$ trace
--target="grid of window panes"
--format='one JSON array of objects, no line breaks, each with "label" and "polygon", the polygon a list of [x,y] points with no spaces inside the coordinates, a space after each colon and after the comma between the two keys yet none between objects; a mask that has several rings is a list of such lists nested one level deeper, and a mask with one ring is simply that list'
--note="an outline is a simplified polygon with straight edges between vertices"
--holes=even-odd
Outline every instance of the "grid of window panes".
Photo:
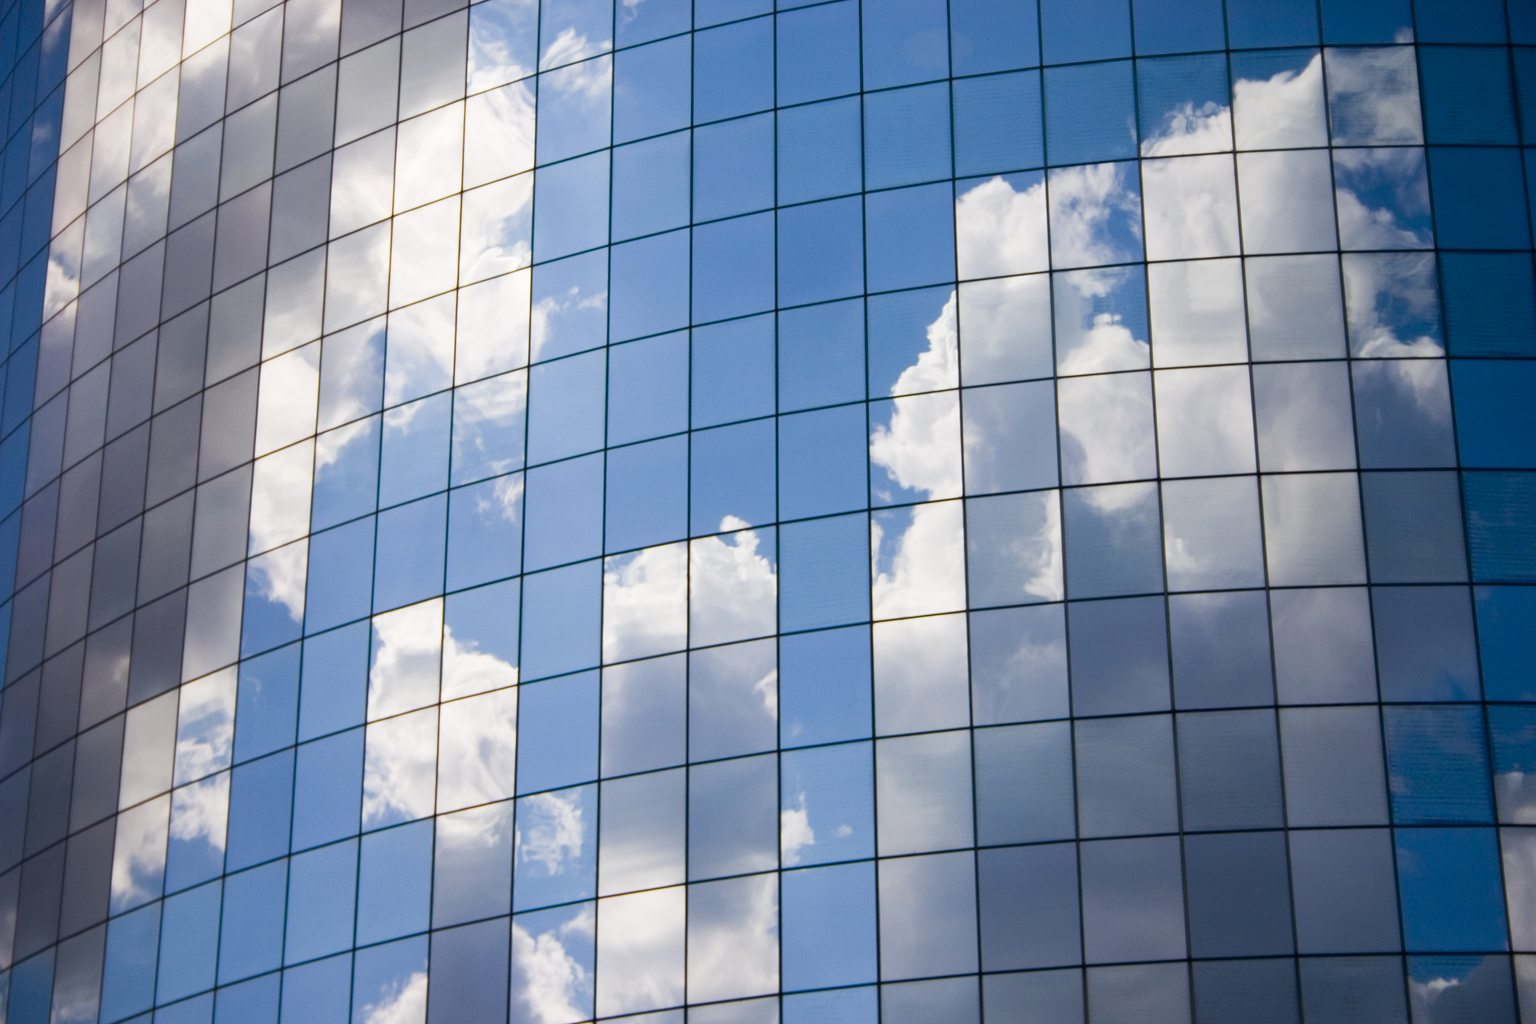
[{"label": "grid of window panes", "polygon": [[[10,1022],[203,1024],[637,1021],[706,1023],[1536,1020],[1536,712],[1536,530],[1536,302],[1527,196],[1536,183],[1536,12],[1493,0],[837,0],[772,8],[771,0],[76,0],[51,37],[69,44],[57,142],[34,130],[28,179],[56,185],[49,252],[20,276],[4,427],[5,536],[20,537],[0,724],[0,942]],[[15,205],[21,179],[8,151],[0,198]]]}]

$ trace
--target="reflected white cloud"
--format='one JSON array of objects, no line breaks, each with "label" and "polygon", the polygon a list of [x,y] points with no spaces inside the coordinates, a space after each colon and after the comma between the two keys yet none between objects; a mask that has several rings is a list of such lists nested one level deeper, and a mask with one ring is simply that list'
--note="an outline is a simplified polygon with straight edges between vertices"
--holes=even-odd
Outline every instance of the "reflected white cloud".
[{"label": "reflected white cloud", "polygon": [[778,878],[774,873],[692,886],[688,902],[687,990],[690,1003],[772,993],[779,987]]},{"label": "reflected white cloud", "polygon": [[600,1016],[637,1012],[682,1004],[684,995],[686,894],[682,886],[602,899],[598,905],[596,1013]]},{"label": "reflected white cloud", "polygon": [[1037,272],[1048,269],[1046,192],[1043,180],[1018,191],[1002,176],[996,176],[962,193],[956,200],[955,222],[959,278],[964,279]]},{"label": "reflected white cloud", "polygon": [[[957,501],[923,504],[871,517],[872,603],[875,620],[956,610],[964,607],[964,522],[961,502]],[[906,520],[900,533],[886,539],[886,530]]]},{"label": "reflected white cloud", "polygon": [[1337,238],[1333,205],[1333,175],[1326,150],[1291,150],[1239,154],[1237,162],[1242,197],[1241,218],[1244,250],[1249,253],[1282,253],[1324,251],[1337,247]]},{"label": "reflected white cloud", "polygon": [[314,441],[306,441],[257,460],[254,466],[249,527],[248,553],[255,554],[304,537],[308,533],[310,496],[313,478]]},{"label": "reflected white cloud", "polygon": [[1129,186],[1127,166],[1116,162],[1055,169],[1048,178],[1052,264],[1059,268],[1083,267],[1123,262],[1140,258],[1141,197]]},{"label": "reflected white cloud", "polygon": [[469,188],[530,169],[534,166],[534,152],[536,107],[534,94],[527,83],[519,82],[468,99],[466,107],[464,186]]},{"label": "reflected white cloud", "polygon": [[519,668],[494,655],[480,650],[475,640],[460,640],[453,636],[452,627],[445,626],[443,632],[442,667],[442,699],[448,700],[517,685],[519,678]]},{"label": "reflected white cloud", "polygon": [[966,385],[1049,377],[1052,372],[1051,299],[1049,274],[964,283],[959,288],[959,315],[963,361],[962,374]]},{"label": "reflected white cloud", "polygon": [[458,331],[454,382],[460,384],[527,364],[531,275],[527,270],[459,290]]},{"label": "reflected white cloud", "polygon": [[337,149],[333,157],[331,199],[330,236],[335,238],[388,217],[391,213],[394,181],[395,131],[392,127]]},{"label": "reflected white cloud", "polygon": [[428,986],[428,974],[423,971],[415,971],[404,979],[391,983],[386,989],[383,996],[378,1002],[365,1005],[358,1015],[362,1024],[425,1024]]},{"label": "reflected white cloud", "polygon": [[469,283],[527,267],[531,262],[531,249],[533,174],[523,174],[465,193],[460,259],[460,282]]},{"label": "reflected white cloud", "polygon": [[[612,50],[612,41],[607,39],[589,39],[586,33],[579,31],[575,26],[567,26],[559,31],[545,48],[540,60],[540,68],[547,71]],[[588,84],[587,89],[596,88]]]},{"label": "reflected white cloud", "polygon": [[578,286],[573,285],[565,293],[545,296],[532,306],[529,324],[529,362],[536,362],[540,359],[542,350],[555,334],[561,313],[588,310],[606,310],[607,290],[584,295]]},{"label": "reflected white cloud", "polygon": [[439,698],[439,673],[443,642],[443,600],[435,599],[375,616],[373,620],[373,649],[368,688],[368,720],[372,721],[435,703]]},{"label": "reflected white cloud", "polygon": [[261,367],[255,443],[255,453],[258,458],[311,435],[315,432],[320,371],[320,344],[313,343],[268,360]]},{"label": "reflected white cloud", "polygon": [[704,646],[772,634],[776,628],[777,578],[771,550],[763,550],[763,539],[741,519],[728,515],[721,520],[719,535],[693,540],[689,546],[690,597],[688,626],[691,646]]},{"label": "reflected white cloud", "polygon": [[1153,427],[1151,375],[1145,372],[1062,379],[1057,384],[1063,482],[1070,485],[1145,479],[1156,476],[1156,450]]},{"label": "reflected white cloud", "polygon": [[383,313],[387,306],[387,289],[390,260],[392,222],[384,222],[334,241],[328,247],[324,312],[325,330],[335,330]]},{"label": "reflected white cloud", "polygon": [[182,686],[180,692],[174,774],[174,785],[180,785],[203,778],[229,766],[232,754],[233,722],[236,703],[237,681],[236,668],[230,667]]},{"label": "reflected white cloud", "polygon": [[399,213],[445,197],[460,190],[462,182],[461,154],[464,148],[464,106],[461,101],[402,122],[397,126],[397,147],[393,204],[394,212]]},{"label": "reflected white cloud", "polygon": [[[1232,158],[1223,154],[1165,159],[1145,159],[1141,163],[1147,259],[1182,259],[1233,255],[1239,252],[1238,209]],[[1148,140],[1155,149],[1160,142]]]},{"label": "reflected white cloud", "polygon": [[111,877],[111,908],[114,914],[142,904],[160,896],[165,867],[170,797],[166,795],[120,813],[117,819]]},{"label": "reflected white cloud", "polygon": [[541,793],[520,800],[516,828],[515,855],[519,864],[538,864],[547,878],[558,875],[581,857],[586,834],[586,826],[578,793],[574,791]]},{"label": "reflected white cloud", "polygon": [[1330,49],[1326,51],[1329,106],[1334,144],[1414,144],[1423,142],[1415,49],[1409,45],[1380,48]]},{"label": "reflected white cloud", "polygon": [[889,734],[967,726],[970,717],[967,627],[965,615],[944,615],[878,623],[873,626],[873,656],[877,734]]},{"label": "reflected white cloud", "polygon": [[230,788],[230,773],[222,772],[215,776],[173,791],[169,834],[171,838],[184,842],[203,842],[220,855],[225,848]]},{"label": "reflected white cloud", "polygon": [[443,812],[508,798],[514,794],[517,730],[517,689],[512,687],[479,696],[445,703],[441,707],[437,785],[438,789],[437,810]]},{"label": "reflected white cloud", "polygon": [[1147,271],[1154,364],[1160,367],[1242,362],[1247,360],[1243,267],[1239,259],[1150,264]]},{"label": "reflected white cloud", "polygon": [[[1334,152],[1337,209],[1341,249],[1424,249],[1434,245],[1429,226],[1430,202],[1423,150],[1408,148],[1341,149]],[[1386,201],[1373,206],[1371,199]]]},{"label": "reflected white cloud", "polygon": [[686,648],[688,636],[688,544],[677,543],[644,549],[632,554],[611,557],[605,560],[603,578],[603,656],[605,663],[632,659]]},{"label": "reflected white cloud", "polygon": [[427,817],[433,813],[438,716],[438,708],[431,708],[373,723],[367,727],[364,772],[363,821],[366,828]]},{"label": "reflected white cloud", "polygon": [[1232,366],[1155,371],[1158,453],[1160,472],[1165,477],[1233,473],[1252,473],[1256,469],[1250,380],[1246,367]]},{"label": "reflected white cloud", "polygon": [[324,431],[378,411],[380,399],[385,336],[383,317],[325,337],[321,343],[321,354],[317,429]]},{"label": "reflected white cloud", "polygon": [[1398,254],[1351,254],[1343,258],[1344,289],[1351,353],[1358,357],[1391,358],[1433,357],[1445,354],[1439,338],[1439,292],[1433,254]]},{"label": "reflected white cloud", "polygon": [[1232,149],[1232,119],[1230,107],[1208,101],[1197,107],[1190,101],[1166,111],[1160,129],[1142,141],[1140,149],[1142,157],[1162,157],[1219,152]]},{"label": "reflected white cloud", "polygon": [[1207,589],[1262,586],[1264,582],[1263,550],[1257,490],[1251,477],[1166,482],[1162,486],[1165,565],[1169,590],[1185,591]]},{"label": "reflected white cloud", "polygon": [[585,905],[574,915],[553,928],[534,934],[526,928],[527,918],[515,919],[512,928],[512,1020],[532,1024],[574,1024],[589,1018],[593,984],[591,972],[568,951],[566,943],[574,938],[589,945],[595,933],[595,916],[591,905]]},{"label": "reflected white cloud", "polygon": [[1053,275],[1054,293],[1057,373],[1066,376],[1145,368],[1150,363],[1150,349],[1146,339],[1137,337],[1125,320],[1127,314],[1139,309],[1142,303],[1140,274],[1117,268]]},{"label": "reflected white cloud", "polygon": [[449,386],[453,373],[456,303],[453,295],[446,295],[393,311],[389,318],[386,344],[385,405],[389,406],[428,394]]},{"label": "reflected white cloud", "polygon": [[1239,149],[1256,149],[1323,146],[1327,144],[1327,130],[1323,99],[1323,64],[1321,54],[1316,54],[1299,70],[1285,70],[1265,79],[1237,79],[1233,84],[1236,141]]},{"label": "reflected white cloud", "polygon": [[394,219],[393,242],[390,248],[389,292],[391,308],[401,306],[450,290],[456,283],[459,247],[460,199],[455,196],[398,216]]},{"label": "reflected white cloud", "polygon": [[782,866],[789,867],[799,864],[801,859],[800,851],[804,848],[815,845],[816,839],[814,830],[810,825],[804,790],[798,792],[796,799],[797,807],[780,809],[780,852]]},{"label": "reflected white cloud", "polygon": [[531,75],[536,70],[519,59],[524,48],[519,45],[518,29],[530,22],[537,24],[538,0],[510,0],[502,9],[508,16],[501,18],[490,17],[488,12],[474,20],[469,42],[467,79],[470,93],[476,92]]},{"label": "reflected white cloud", "polygon": [[252,558],[247,565],[247,585],[268,601],[283,606],[292,622],[299,623],[303,621],[307,575],[308,542],[307,538]]}]

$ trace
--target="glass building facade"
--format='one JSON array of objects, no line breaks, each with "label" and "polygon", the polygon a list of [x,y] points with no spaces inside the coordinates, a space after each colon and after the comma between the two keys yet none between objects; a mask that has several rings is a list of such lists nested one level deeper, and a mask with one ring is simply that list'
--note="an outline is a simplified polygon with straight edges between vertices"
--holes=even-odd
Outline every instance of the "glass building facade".
[{"label": "glass building facade", "polygon": [[615,1018],[646,1024],[1514,1024],[1536,1016],[1536,700],[1536,286],[1531,255],[1536,146],[1536,6],[1515,0],[719,0],[15,0],[0,16],[0,322],[8,324],[0,415],[0,1016],[6,1024],[555,1024]]}]

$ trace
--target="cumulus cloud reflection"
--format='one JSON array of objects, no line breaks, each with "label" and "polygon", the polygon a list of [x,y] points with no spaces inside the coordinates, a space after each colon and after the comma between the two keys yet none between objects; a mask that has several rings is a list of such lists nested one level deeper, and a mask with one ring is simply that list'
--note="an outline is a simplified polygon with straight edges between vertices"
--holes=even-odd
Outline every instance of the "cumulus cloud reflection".
[{"label": "cumulus cloud reflection", "polygon": [[1441,333],[1438,280],[1434,255],[1426,253],[1384,253],[1380,254],[1348,254],[1343,257],[1344,296],[1351,354],[1357,357],[1391,358],[1434,357],[1444,355]]},{"label": "cumulus cloud reflection", "polygon": [[688,546],[682,542],[644,549],[631,554],[610,557],[605,560],[603,578],[603,657],[605,663],[627,660],[682,649],[687,646],[688,606]]},{"label": "cumulus cloud reflection", "polygon": [[589,903],[575,907],[518,916],[512,924],[511,975],[511,1018],[514,1024],[574,1024],[592,1017],[594,985],[595,908]]},{"label": "cumulus cloud reflection", "polygon": [[720,523],[721,534],[692,541],[689,546],[690,595],[688,628],[692,647],[712,645],[772,634],[776,628],[777,578],[771,532],[750,529],[745,521],[727,514]]}]

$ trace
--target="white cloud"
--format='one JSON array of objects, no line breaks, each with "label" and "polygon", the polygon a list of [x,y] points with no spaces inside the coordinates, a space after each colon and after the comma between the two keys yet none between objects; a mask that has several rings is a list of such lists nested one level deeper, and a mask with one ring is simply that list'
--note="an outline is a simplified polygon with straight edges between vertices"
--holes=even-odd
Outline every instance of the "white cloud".
[{"label": "white cloud", "polygon": [[1239,149],[1255,149],[1322,146],[1328,143],[1324,110],[1322,56],[1318,53],[1299,71],[1282,71],[1266,79],[1237,79],[1233,85],[1236,139]]},{"label": "white cloud", "polygon": [[512,925],[512,978],[513,1020],[533,1024],[571,1024],[588,1019],[591,1015],[585,1008],[589,1003],[593,980],[587,969],[568,952],[562,939],[571,934],[590,936],[594,929],[594,916],[590,907],[583,907],[577,916],[562,923],[558,928],[533,935],[519,921]]},{"label": "white cloud", "polygon": [[956,201],[956,235],[959,278],[964,279],[1036,272],[1049,269],[1046,198],[1044,181],[1037,183],[1019,192],[1001,176],[996,176],[964,192]]},{"label": "white cloud", "polygon": [[882,619],[955,610],[965,607],[963,506],[957,501],[922,504],[911,507],[911,522],[893,544],[894,552],[888,568],[882,572],[880,554],[884,546],[883,528],[876,517],[871,520],[871,546],[873,565],[872,601],[874,619]]},{"label": "white cloud", "polygon": [[310,501],[313,478],[314,441],[308,440],[256,460],[253,473],[248,552],[253,555],[302,538],[309,532]]},{"label": "white cloud", "polygon": [[461,384],[525,365],[528,360],[531,282],[531,271],[524,270],[463,289],[458,292],[458,340],[455,371],[455,383]]},{"label": "white cloud", "polygon": [[464,104],[460,101],[399,123],[393,208],[398,213],[450,195],[462,187],[461,154],[464,149]]},{"label": "white cloud", "polygon": [[967,385],[1046,377],[1052,374],[1052,349],[1050,277],[1046,273],[1027,276],[965,283],[959,287],[959,317],[964,357],[964,378]]},{"label": "white cloud", "polygon": [[689,546],[689,565],[692,591],[689,609],[689,627],[692,646],[702,646],[773,634],[776,625],[777,575],[769,553],[760,552],[760,537],[742,519],[727,515],[720,523],[722,534],[693,540]]},{"label": "white cloud", "polygon": [[1382,48],[1335,48],[1327,50],[1327,69],[1334,142],[1338,144],[1414,144],[1423,143],[1415,48],[1395,46]]},{"label": "white cloud", "polygon": [[223,851],[225,847],[229,804],[230,776],[227,771],[173,791],[171,817],[169,834],[174,839],[186,842],[204,841],[216,851]]},{"label": "white cloud", "polygon": [[[578,31],[574,26],[567,26],[561,30],[545,49],[540,61],[541,69],[557,68],[610,50],[613,44],[607,40],[589,40],[586,34]],[[611,74],[611,62],[589,62],[574,73],[563,76],[558,87],[565,91],[581,91],[597,97],[606,91],[608,78]],[[589,65],[599,63],[606,64],[604,69],[594,69]]]},{"label": "white cloud", "polygon": [[1352,355],[1365,358],[1394,358],[1435,357],[1444,355],[1444,348],[1438,340],[1424,332],[1415,336],[1412,328],[1404,330],[1402,320],[1423,322],[1438,321],[1438,295],[1433,256],[1429,254],[1375,255],[1348,255],[1343,261],[1346,305]]},{"label": "white cloud", "polygon": [[602,899],[598,904],[596,1010],[598,1016],[618,1015],[678,1005],[684,1002],[685,920],[687,899],[683,885]]},{"label": "white cloud", "polygon": [[442,812],[508,798],[514,794],[517,730],[517,688],[510,688],[443,704],[441,710],[437,785],[438,789],[437,811]]},{"label": "white cloud", "polygon": [[810,826],[806,795],[803,790],[797,793],[797,807],[780,809],[780,839],[782,864],[787,867],[800,864],[800,850],[816,844],[814,829]]},{"label": "white cloud", "polygon": [[174,783],[178,785],[197,780],[228,767],[231,759],[234,715],[236,705],[237,677],[235,668],[231,667],[182,685],[180,693],[175,760]]},{"label": "white cloud", "polygon": [[1154,440],[1150,375],[1144,372],[1064,379],[1058,381],[1058,416],[1062,447],[1063,482],[1070,484],[1094,484],[1156,477],[1156,450]]},{"label": "white cloud", "polygon": [[603,577],[603,658],[605,663],[628,660],[685,648],[687,644],[688,547],[684,542],[643,549],[633,554],[611,557],[605,561]]},{"label": "white cloud", "polygon": [[428,975],[425,971],[415,971],[403,980],[391,984],[377,1003],[369,1004],[362,1009],[362,1024],[423,1024],[426,1018]]},{"label": "white cloud", "polygon": [[1146,157],[1162,157],[1227,151],[1232,149],[1231,108],[1208,101],[1197,108],[1189,101],[1166,112],[1162,127],[1141,142],[1141,156]]},{"label": "white cloud", "polygon": [[472,640],[462,641],[453,636],[451,627],[445,626],[443,632],[442,669],[442,699],[448,700],[516,685],[520,679],[518,667],[489,653],[480,651],[476,642]]},{"label": "white cloud", "polygon": [[369,674],[368,717],[371,721],[435,703],[439,698],[439,671],[443,639],[443,599],[434,599],[376,616],[373,620],[373,656]]},{"label": "white cloud", "polygon": [[872,638],[877,733],[886,734],[968,726],[969,722],[969,691],[967,625],[965,615],[942,615],[875,623]]},{"label": "white cloud", "polygon": [[456,306],[455,296],[450,294],[393,311],[389,316],[386,346],[385,405],[391,405],[434,392],[449,385],[453,377]]},{"label": "white cloud", "polygon": [[139,905],[159,896],[165,865],[170,798],[168,794],[120,813],[117,819],[111,878],[111,905],[114,913]]},{"label": "white cloud", "polygon": [[389,301],[391,308],[403,306],[452,289],[457,282],[460,215],[460,198],[454,196],[394,217],[393,240],[390,249]]},{"label": "white cloud", "polygon": [[1246,362],[1248,353],[1244,313],[1243,263],[1237,258],[1149,264],[1147,273],[1154,362],[1158,367]]},{"label": "white cloud", "polygon": [[1232,158],[1225,154],[1142,160],[1143,205],[1146,224],[1146,252],[1148,259],[1185,259],[1235,255],[1240,251],[1237,198]]},{"label": "white cloud", "polygon": [[261,370],[254,454],[259,458],[315,433],[318,397],[320,344],[312,343],[266,361]]},{"label": "white cloud", "polygon": [[269,601],[284,606],[292,622],[299,623],[303,620],[307,579],[307,538],[251,559],[248,564],[248,579],[254,583],[259,594]]},{"label": "white cloud", "polygon": [[1255,472],[1255,460],[1251,384],[1246,366],[1222,366],[1155,371],[1159,471],[1165,477]]},{"label": "white cloud", "polygon": [[521,800],[517,823],[516,847],[518,863],[535,863],[542,866],[547,876],[562,874],[567,864],[580,858],[586,831],[582,809],[576,796],[547,791]]},{"label": "white cloud", "polygon": [[1114,238],[1115,227],[1122,227],[1136,234],[1140,231],[1140,197],[1125,186],[1125,168],[1120,164],[1105,163],[1062,168],[1051,172],[1048,180],[1052,261],[1056,268],[1084,267],[1123,262],[1141,255],[1128,249]]},{"label": "white cloud", "polygon": [[438,708],[430,708],[371,724],[367,728],[364,772],[363,821],[369,826],[425,817],[433,814],[437,744]]},{"label": "white cloud", "polygon": [[737,998],[774,992],[778,987],[778,875],[771,873],[693,886],[690,894],[687,963],[687,988],[689,1002]]},{"label": "white cloud", "polygon": [[526,82],[516,82],[501,88],[472,97],[467,101],[464,170],[464,187],[469,188],[533,168],[536,124],[535,96]]}]

